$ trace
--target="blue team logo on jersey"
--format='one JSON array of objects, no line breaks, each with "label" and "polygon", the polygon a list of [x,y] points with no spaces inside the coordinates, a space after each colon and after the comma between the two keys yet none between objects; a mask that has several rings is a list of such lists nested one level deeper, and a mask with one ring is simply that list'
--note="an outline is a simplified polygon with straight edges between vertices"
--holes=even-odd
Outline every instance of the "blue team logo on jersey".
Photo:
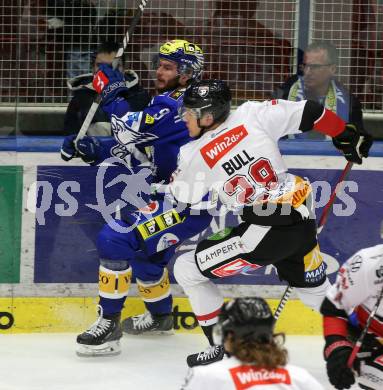
[{"label": "blue team logo on jersey", "polygon": [[157,251],[159,252],[168,248],[172,246],[177,244],[180,241],[178,237],[175,235],[171,233],[165,233],[159,240],[157,244]]},{"label": "blue team logo on jersey", "polygon": [[132,128],[134,123],[139,121],[139,112],[136,112],[129,115],[128,116],[126,121],[126,125],[131,128]]},{"label": "blue team logo on jersey", "polygon": [[[111,128],[114,135],[116,139],[119,143],[124,145],[142,143],[149,142],[154,140],[158,138],[157,136],[151,133],[147,132],[141,132],[139,128],[139,122],[138,122],[132,118],[126,122],[115,115],[112,115],[111,122]],[[131,116],[136,118],[135,114],[139,114],[138,112]]]}]

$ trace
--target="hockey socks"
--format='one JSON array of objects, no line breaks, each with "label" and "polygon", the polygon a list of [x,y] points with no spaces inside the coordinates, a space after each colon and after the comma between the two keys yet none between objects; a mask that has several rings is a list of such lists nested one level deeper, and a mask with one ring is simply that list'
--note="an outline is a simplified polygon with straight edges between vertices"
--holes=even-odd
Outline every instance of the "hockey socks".
[{"label": "hockey socks", "polygon": [[137,278],[136,282],[137,282],[138,293],[143,300],[147,309],[154,315],[166,314],[170,314],[172,311],[172,299],[170,287],[170,282],[168,272],[166,268],[165,268],[162,275],[159,280],[155,281],[144,281]]},{"label": "hockey socks", "polygon": [[[101,264],[99,268],[99,288],[100,304],[102,307],[105,315],[109,315],[121,312],[130,287],[132,274],[132,268],[130,267],[125,269],[115,270],[108,268]],[[110,266],[111,260],[108,265]]]}]

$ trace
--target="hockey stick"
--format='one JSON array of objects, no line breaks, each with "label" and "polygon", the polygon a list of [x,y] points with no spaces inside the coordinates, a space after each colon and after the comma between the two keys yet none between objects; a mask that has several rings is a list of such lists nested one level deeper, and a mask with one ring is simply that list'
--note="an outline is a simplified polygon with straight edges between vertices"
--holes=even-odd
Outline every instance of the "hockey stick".
[{"label": "hockey stick", "polygon": [[[324,209],[321,216],[318,224],[317,233],[320,234],[323,228],[326,223],[331,210],[337,195],[343,188],[342,187],[353,165],[353,162],[348,162],[342,172],[332,193],[330,196],[329,200]],[[285,291],[282,297],[274,314],[275,321],[279,318],[279,317],[291,294],[294,287],[288,286]]]},{"label": "hockey stick", "polygon": [[288,286],[285,291],[282,297],[274,314],[274,317],[275,321],[278,319],[290,296],[293,290],[293,287],[289,286]]},{"label": "hockey stick", "polygon": [[319,221],[317,231],[319,235],[323,228],[326,223],[334,202],[337,195],[343,188],[343,186],[348,175],[351,170],[353,163],[349,161],[346,165],[340,177],[339,178],[334,190],[331,195],[330,198],[323,211],[321,217]]},{"label": "hockey stick", "polygon": [[[132,35],[134,30],[140,19],[149,0],[140,0],[139,4],[132,19],[131,23],[125,35],[121,46],[120,46],[112,63],[113,69],[116,69],[123,54]],[[77,142],[85,136],[87,131],[96,112],[100,104],[100,97],[98,94],[97,96],[92,104],[82,125],[73,143],[77,146]]]},{"label": "hockey stick", "polygon": [[364,338],[366,335],[378,308],[383,297],[383,287],[378,296],[376,303],[367,320],[364,328],[354,346],[347,362],[347,367],[352,368],[354,362],[357,354],[359,351],[362,345]]}]

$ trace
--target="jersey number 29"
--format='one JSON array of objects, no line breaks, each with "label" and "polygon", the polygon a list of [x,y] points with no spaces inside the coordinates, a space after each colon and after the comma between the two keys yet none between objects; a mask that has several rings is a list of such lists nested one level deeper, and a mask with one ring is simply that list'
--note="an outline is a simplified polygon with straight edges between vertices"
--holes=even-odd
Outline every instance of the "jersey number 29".
[{"label": "jersey number 29", "polygon": [[[272,189],[276,184],[278,179],[268,159],[264,158],[260,158],[249,166],[248,175],[237,174],[225,182],[224,187],[225,193],[230,196],[236,196],[236,199],[239,204],[250,204],[254,202],[253,197],[256,191],[256,188],[260,186],[268,190]],[[266,200],[267,198],[262,199]]]}]

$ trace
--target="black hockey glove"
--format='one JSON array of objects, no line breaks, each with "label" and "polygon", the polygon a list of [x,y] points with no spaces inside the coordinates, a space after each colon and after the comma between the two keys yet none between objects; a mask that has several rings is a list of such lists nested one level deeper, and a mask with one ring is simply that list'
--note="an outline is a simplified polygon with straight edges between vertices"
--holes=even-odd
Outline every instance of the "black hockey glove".
[{"label": "black hockey glove", "polygon": [[348,389],[355,383],[354,371],[348,367],[347,364],[348,359],[352,351],[353,345],[348,340],[341,336],[327,336],[324,351],[324,355],[326,362],[327,374],[330,382],[337,390]]},{"label": "black hockey glove", "polygon": [[372,146],[373,140],[372,136],[365,132],[363,133],[359,132],[357,128],[354,124],[348,123],[350,124],[346,124],[344,131],[340,134],[332,139],[334,146],[342,152],[347,160],[354,163],[361,164],[362,162],[362,157],[368,157],[369,150]]}]

